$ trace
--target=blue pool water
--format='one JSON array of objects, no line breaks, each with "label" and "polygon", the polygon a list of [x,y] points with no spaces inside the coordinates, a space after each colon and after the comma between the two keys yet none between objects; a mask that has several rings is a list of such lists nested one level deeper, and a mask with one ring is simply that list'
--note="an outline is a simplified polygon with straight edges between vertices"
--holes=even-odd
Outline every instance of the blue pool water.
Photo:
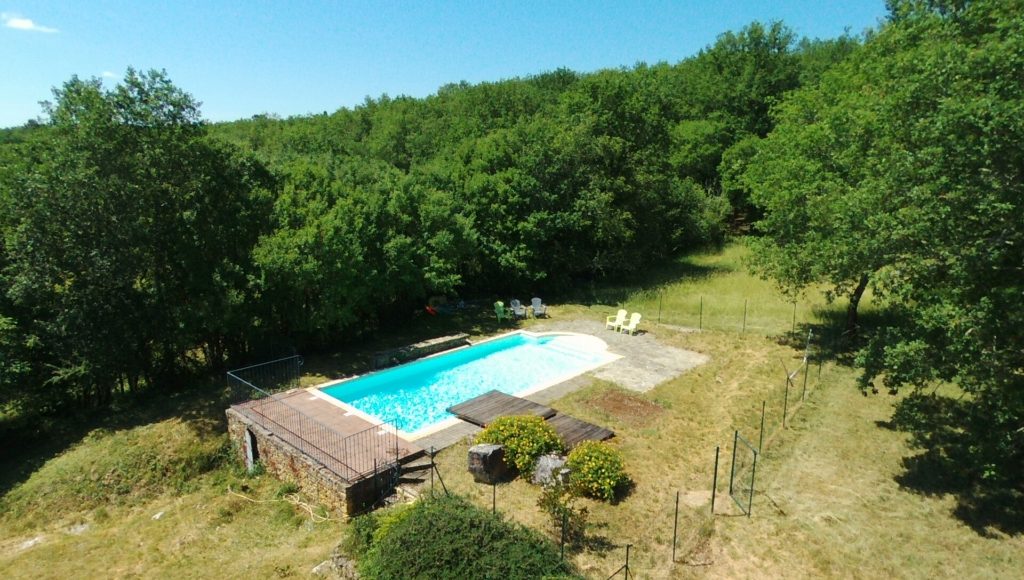
[{"label": "blue pool water", "polygon": [[509,394],[521,393],[560,380],[564,380],[614,359],[614,355],[593,346],[597,339],[575,335],[550,335],[536,336],[514,334],[449,353],[417,361],[323,388],[321,392],[393,425],[406,432],[414,432],[452,417],[447,408],[493,389]]}]

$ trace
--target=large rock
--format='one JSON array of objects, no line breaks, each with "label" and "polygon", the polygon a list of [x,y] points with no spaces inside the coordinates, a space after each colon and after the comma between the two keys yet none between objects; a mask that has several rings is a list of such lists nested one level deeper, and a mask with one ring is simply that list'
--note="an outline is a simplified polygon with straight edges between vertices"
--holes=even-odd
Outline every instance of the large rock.
[{"label": "large rock", "polygon": [[565,467],[566,461],[566,457],[555,454],[549,454],[538,458],[532,477],[533,484],[546,485],[550,483],[567,483],[569,470]]},{"label": "large rock", "polygon": [[496,484],[510,477],[511,471],[504,460],[505,450],[502,445],[488,444],[480,444],[470,447],[468,454],[468,469],[478,483]]}]

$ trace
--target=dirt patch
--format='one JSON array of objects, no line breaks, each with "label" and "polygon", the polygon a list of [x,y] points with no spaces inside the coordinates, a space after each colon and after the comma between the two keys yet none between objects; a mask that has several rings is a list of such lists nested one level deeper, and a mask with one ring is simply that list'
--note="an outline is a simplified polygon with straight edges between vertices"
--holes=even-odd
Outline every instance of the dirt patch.
[{"label": "dirt patch", "polygon": [[641,426],[650,422],[664,412],[663,408],[656,403],[633,393],[615,389],[610,389],[588,400],[587,404],[613,417],[633,426]]}]

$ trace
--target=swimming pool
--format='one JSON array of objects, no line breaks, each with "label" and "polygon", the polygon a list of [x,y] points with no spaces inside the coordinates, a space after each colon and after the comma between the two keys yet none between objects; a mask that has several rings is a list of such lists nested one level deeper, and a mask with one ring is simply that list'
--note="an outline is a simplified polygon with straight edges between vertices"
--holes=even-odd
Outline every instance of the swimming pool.
[{"label": "swimming pool", "polygon": [[413,438],[435,430],[453,418],[446,408],[494,389],[509,394],[523,396],[561,382],[619,358],[608,351],[605,342],[593,336],[562,333],[538,334],[518,332],[446,353],[422,359],[386,370],[321,387],[319,392],[363,414],[391,424]]}]

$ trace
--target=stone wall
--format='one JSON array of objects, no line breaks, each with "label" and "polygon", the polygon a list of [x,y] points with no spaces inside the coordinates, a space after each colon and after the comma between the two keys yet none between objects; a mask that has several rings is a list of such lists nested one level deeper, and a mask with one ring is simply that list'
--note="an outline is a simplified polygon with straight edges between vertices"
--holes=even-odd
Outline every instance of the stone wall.
[{"label": "stone wall", "polygon": [[400,348],[376,352],[373,357],[373,368],[378,369],[396,365],[412,360],[447,350],[467,345],[469,334],[462,333],[454,335],[431,339]]},{"label": "stone wall", "polygon": [[250,448],[250,434],[255,443],[258,458],[268,473],[284,481],[296,484],[303,494],[315,502],[340,515],[351,516],[363,511],[375,502],[391,480],[389,473],[351,483],[327,469],[290,444],[251,421],[242,413],[232,407],[226,410],[228,424],[228,433],[240,461],[246,465],[254,450]]}]

